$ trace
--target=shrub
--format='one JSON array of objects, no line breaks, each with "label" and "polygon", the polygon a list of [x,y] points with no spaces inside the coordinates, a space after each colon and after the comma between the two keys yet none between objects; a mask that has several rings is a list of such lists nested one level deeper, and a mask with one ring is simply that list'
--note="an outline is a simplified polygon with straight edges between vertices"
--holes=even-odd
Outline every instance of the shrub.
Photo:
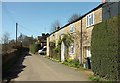
[{"label": "shrub", "polygon": [[80,66],[79,61],[80,60],[76,59],[71,60],[73,59],[67,59],[62,63],[71,67],[79,68]]},{"label": "shrub", "polygon": [[51,42],[50,49],[50,57],[52,58],[60,61],[61,49],[61,39],[59,37],[59,39],[56,43],[56,41]]},{"label": "shrub", "polygon": [[100,77],[98,76],[90,76],[89,78],[90,80],[99,82],[100,81]]},{"label": "shrub", "polygon": [[113,17],[108,20],[103,22],[96,25],[95,26],[92,32],[92,37],[91,48],[92,58],[91,56],[92,64],[92,69],[95,75],[100,75],[98,76],[104,77],[111,80],[120,80],[120,50],[119,52],[120,48],[120,35],[119,37],[120,33],[120,25],[118,19],[120,19],[120,17]]},{"label": "shrub", "polygon": [[71,63],[72,67],[76,67],[77,68],[80,66],[79,61],[80,60],[74,59],[72,61],[71,59],[70,65]]},{"label": "shrub", "polygon": [[29,48],[30,48],[30,52],[33,53],[37,52],[38,50],[38,44],[31,44]]}]

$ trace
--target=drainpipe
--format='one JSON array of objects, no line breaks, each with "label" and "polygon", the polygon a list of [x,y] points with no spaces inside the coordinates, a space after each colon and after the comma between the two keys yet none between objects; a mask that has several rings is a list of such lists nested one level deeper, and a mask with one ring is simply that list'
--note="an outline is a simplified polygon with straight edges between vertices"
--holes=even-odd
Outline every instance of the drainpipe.
[{"label": "drainpipe", "polygon": [[80,36],[81,34],[80,43],[80,59],[81,57],[80,62],[81,67],[82,65],[82,18],[81,21],[81,28],[80,26],[81,30]]}]

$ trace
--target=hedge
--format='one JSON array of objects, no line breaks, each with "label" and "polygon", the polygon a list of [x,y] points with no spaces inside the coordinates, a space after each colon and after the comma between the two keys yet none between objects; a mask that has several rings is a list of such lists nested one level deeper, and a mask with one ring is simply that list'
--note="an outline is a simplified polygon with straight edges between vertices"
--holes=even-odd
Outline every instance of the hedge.
[{"label": "hedge", "polygon": [[30,48],[30,52],[34,54],[39,50],[39,46],[38,45],[40,44],[32,44],[28,47]]},{"label": "hedge", "polygon": [[50,57],[52,58],[60,61],[60,51],[58,50],[61,50],[57,47],[50,47]]},{"label": "hedge", "polygon": [[91,50],[92,58],[91,56],[92,66],[92,71],[93,71],[95,75],[100,75],[98,76],[103,77],[109,80],[120,80],[120,20],[119,22],[120,16],[115,16],[117,17],[113,17],[96,25],[95,26],[92,32],[91,46]]},{"label": "hedge", "polygon": [[[20,56],[23,49],[22,47],[17,47],[17,49],[8,53],[2,54],[2,77],[3,81],[6,76],[6,73],[9,69],[13,67],[14,63],[16,63],[21,56]],[[13,49],[12,47],[11,49]]]}]

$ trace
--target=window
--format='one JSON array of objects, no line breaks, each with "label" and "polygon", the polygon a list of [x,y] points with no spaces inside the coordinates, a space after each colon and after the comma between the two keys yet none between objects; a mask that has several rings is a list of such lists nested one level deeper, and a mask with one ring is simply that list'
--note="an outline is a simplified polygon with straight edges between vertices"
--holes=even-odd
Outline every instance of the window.
[{"label": "window", "polygon": [[86,27],[88,27],[92,25],[94,25],[94,13],[91,13],[87,15],[86,20]]},{"label": "window", "polygon": [[71,33],[74,32],[74,25],[72,23],[70,26],[70,31]]},{"label": "window", "polygon": [[90,47],[86,47],[86,55],[87,57],[91,57],[91,54]]},{"label": "window", "polygon": [[69,48],[69,54],[74,54],[74,44],[71,44]]}]

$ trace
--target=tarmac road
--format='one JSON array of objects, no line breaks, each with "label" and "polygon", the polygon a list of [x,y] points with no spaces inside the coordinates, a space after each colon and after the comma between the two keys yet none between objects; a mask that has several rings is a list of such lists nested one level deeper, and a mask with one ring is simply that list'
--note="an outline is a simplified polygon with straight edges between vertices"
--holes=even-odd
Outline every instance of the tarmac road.
[{"label": "tarmac road", "polygon": [[33,54],[29,56],[25,56],[25,57],[22,64],[24,65],[24,67],[20,73],[17,75],[19,76],[11,80],[16,81],[88,81],[88,75],[86,74],[82,71],[77,71],[74,69],[69,67],[57,62],[52,61],[40,55],[33,55]]}]

